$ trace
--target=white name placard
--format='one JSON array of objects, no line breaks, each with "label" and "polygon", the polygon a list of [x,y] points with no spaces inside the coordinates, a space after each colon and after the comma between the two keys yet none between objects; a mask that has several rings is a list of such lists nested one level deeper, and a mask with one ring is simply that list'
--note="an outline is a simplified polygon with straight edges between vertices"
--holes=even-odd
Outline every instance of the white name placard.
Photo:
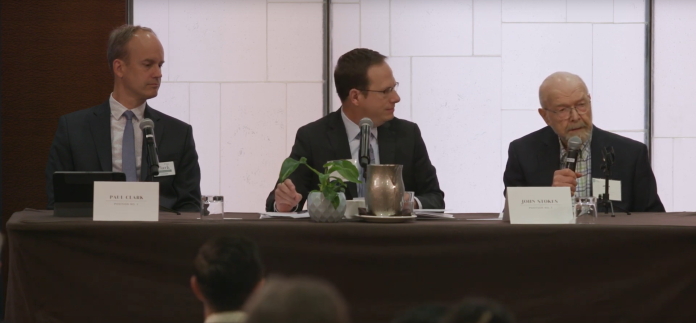
[{"label": "white name placard", "polygon": [[[621,190],[621,181],[617,180],[609,180],[609,194],[610,200],[615,201],[622,201]],[[592,186],[593,194],[594,198],[599,198],[599,195],[605,193],[605,188],[606,180],[604,179],[593,178]]]},{"label": "white name placard", "polygon": [[509,213],[510,224],[571,224],[574,217],[572,207],[572,199],[571,192],[569,187],[508,187],[506,193],[506,209]]},{"label": "white name placard", "polygon": [[94,196],[93,221],[158,221],[159,213],[159,182],[94,182]]}]

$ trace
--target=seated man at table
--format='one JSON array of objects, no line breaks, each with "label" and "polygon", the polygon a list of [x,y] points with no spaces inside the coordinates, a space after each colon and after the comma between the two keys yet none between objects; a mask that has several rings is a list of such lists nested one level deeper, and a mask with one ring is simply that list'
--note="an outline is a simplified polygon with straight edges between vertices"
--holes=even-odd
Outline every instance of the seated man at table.
[{"label": "seated man at table", "polygon": [[[322,170],[326,161],[344,159],[359,159],[360,129],[358,125],[362,118],[370,118],[373,123],[370,138],[370,164],[403,164],[403,180],[406,190],[415,192],[414,207],[426,209],[445,209],[444,194],[440,189],[435,167],[431,163],[419,127],[414,123],[394,117],[394,109],[400,98],[397,92],[398,85],[384,55],[372,50],[362,48],[352,50],[339,58],[334,74],[335,84],[337,93],[342,102],[342,108],[318,120],[300,128],[297,133],[290,157],[297,160],[303,157],[307,158],[307,163],[315,169]],[[318,176],[305,167],[300,167],[283,183],[279,183],[269,195],[266,204],[266,210],[284,212],[301,210],[310,191],[317,189],[319,181]],[[346,198],[364,197],[364,183],[359,186],[349,182]]]},{"label": "seated man at table", "polygon": [[[125,173],[127,181],[159,181],[160,205],[177,211],[199,211],[201,202],[200,183],[200,171],[191,126],[181,121],[160,112],[147,105],[146,100],[157,96],[162,76],[161,67],[164,63],[163,47],[152,29],[138,26],[124,25],[112,31],[108,43],[107,56],[109,65],[114,78],[114,88],[108,100],[99,105],[62,116],[59,120],[56,134],[52,144],[46,169],[46,187],[48,198],[48,209],[52,209],[54,201],[53,173],[57,171],[112,171]],[[155,139],[160,165],[168,165],[175,170],[166,176],[150,177],[147,151],[139,125],[146,117],[154,122]]]},{"label": "seated man at table", "polygon": [[194,273],[190,281],[191,287],[196,297],[203,303],[204,309],[205,323],[240,323],[246,321],[246,314],[242,311],[242,307],[250,295],[263,284],[263,269],[257,247],[254,243],[244,238],[229,236],[222,236],[207,241],[200,249],[194,261]]},{"label": "seated man at table", "polygon": [[[602,167],[603,157],[602,152],[605,147],[612,147],[616,153],[610,179],[620,182],[622,200],[613,202],[615,209],[631,212],[665,212],[664,208],[657,193],[656,181],[650,165],[647,146],[642,143],[602,130],[593,125],[591,99],[587,86],[579,76],[565,72],[557,72],[546,78],[539,88],[539,96],[541,107],[538,112],[548,126],[516,140],[509,145],[508,159],[504,175],[504,187],[537,186],[569,187],[572,194],[579,196],[591,196],[602,187],[593,187],[593,179],[604,179]],[[568,140],[574,136],[579,137],[582,142],[576,164],[576,173],[563,166],[567,152]],[[616,198],[610,194],[611,200]]]}]

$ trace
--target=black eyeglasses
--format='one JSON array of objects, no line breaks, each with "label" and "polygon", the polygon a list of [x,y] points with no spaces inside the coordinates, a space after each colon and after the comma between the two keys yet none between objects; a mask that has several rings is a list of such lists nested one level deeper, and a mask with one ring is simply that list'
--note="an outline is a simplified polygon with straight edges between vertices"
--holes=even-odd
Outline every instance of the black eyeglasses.
[{"label": "black eyeglasses", "polygon": [[393,92],[397,91],[399,86],[399,82],[396,82],[394,86],[395,87],[390,87],[384,90],[379,91],[375,90],[366,90],[368,89],[361,90],[359,91],[372,92],[376,92],[381,93],[385,95],[388,95],[392,93]]}]

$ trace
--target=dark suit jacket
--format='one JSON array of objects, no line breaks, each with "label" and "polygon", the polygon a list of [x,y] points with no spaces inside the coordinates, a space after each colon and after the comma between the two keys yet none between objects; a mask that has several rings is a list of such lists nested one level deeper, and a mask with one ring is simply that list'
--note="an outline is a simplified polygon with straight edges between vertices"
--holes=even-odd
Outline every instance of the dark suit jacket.
[{"label": "dark suit jacket", "polygon": [[[46,188],[49,202],[47,207],[52,210],[54,201],[52,176],[55,171],[112,171],[111,132],[110,120],[111,116],[109,100],[100,105],[68,114],[60,117],[58,128],[52,144],[46,169]],[[200,190],[200,170],[191,126],[147,106],[143,116],[154,121],[156,142],[160,162],[174,161],[175,176],[154,177],[154,181],[160,182],[160,205],[172,209],[182,211],[199,211],[201,195]],[[145,139],[143,142],[140,180],[145,181],[148,176],[148,157]]]},{"label": "dark suit jacket", "polygon": [[[431,163],[418,126],[414,123],[396,118],[378,127],[379,158],[381,164],[398,164],[403,165],[403,181],[407,191],[414,191],[424,209],[444,209],[444,194],[440,189],[435,167]],[[306,156],[309,165],[320,172],[324,171],[323,166],[327,161],[352,158],[346,130],[339,110],[300,128],[297,133],[295,142],[290,157],[297,160]],[[301,165],[290,177],[297,190],[304,197],[298,207],[302,208],[310,191],[318,189],[319,178],[306,167]],[[349,183],[346,193],[347,200],[357,196],[357,186],[353,183]],[[267,198],[266,211],[273,211],[275,186]]]},{"label": "dark suit jacket", "polygon": [[[604,174],[601,168],[602,160],[602,148],[612,146],[615,151],[615,158],[610,179],[621,181],[622,202],[613,201],[615,207],[632,212],[665,212],[664,208],[657,193],[657,188],[655,178],[651,168],[646,145],[624,137],[593,127],[591,146],[591,174],[593,178],[604,179]],[[548,126],[514,141],[509,145],[508,159],[504,176],[505,187],[517,187],[524,186],[537,187],[552,186],[554,172],[560,169],[560,146],[558,137],[552,128]]]}]

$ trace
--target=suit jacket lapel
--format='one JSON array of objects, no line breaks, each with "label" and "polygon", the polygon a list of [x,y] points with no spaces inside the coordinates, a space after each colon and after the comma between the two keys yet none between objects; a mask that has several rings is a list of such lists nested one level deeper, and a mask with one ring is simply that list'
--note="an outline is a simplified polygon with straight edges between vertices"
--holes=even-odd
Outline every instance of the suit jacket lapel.
[{"label": "suit jacket lapel", "polygon": [[601,168],[602,161],[602,150],[605,145],[605,132],[597,127],[593,126],[591,144],[590,142],[591,156],[591,174],[592,178],[604,178],[604,174]]},{"label": "suit jacket lapel", "polygon": [[[333,151],[333,160],[344,159],[352,159],[352,155],[350,149],[349,142],[345,126],[342,119],[341,112],[341,108],[339,110],[330,114],[329,129],[327,133],[328,139]],[[358,197],[357,187],[354,183],[348,183],[348,190],[352,197]]]},{"label": "suit jacket lapel", "polygon": [[396,164],[396,146],[397,142],[396,129],[393,129],[392,122],[387,122],[378,128],[378,140],[379,148],[380,164]]},{"label": "suit jacket lapel", "polygon": [[[146,103],[146,108],[144,114],[144,118],[148,118],[152,120],[154,124],[156,146],[160,147],[162,139],[164,132],[164,124],[160,120],[161,118],[159,112],[153,109],[148,105]],[[141,181],[146,181],[149,167],[147,147],[147,143],[145,138],[143,138],[143,142],[141,158]],[[136,131],[140,131],[138,128]]]},{"label": "suit jacket lapel", "polygon": [[[551,127],[547,127],[547,128],[543,143],[538,155],[538,166],[539,164],[538,173],[538,178],[545,179],[543,180],[549,179],[552,181],[554,172],[560,169],[560,144],[558,140],[558,137]],[[543,183],[550,186],[552,182],[550,183]]]},{"label": "suit jacket lapel", "polygon": [[91,117],[90,126],[92,135],[95,145],[102,171],[112,171],[111,130],[110,120],[111,118],[110,105],[108,100],[95,108],[93,115],[89,116]]}]

